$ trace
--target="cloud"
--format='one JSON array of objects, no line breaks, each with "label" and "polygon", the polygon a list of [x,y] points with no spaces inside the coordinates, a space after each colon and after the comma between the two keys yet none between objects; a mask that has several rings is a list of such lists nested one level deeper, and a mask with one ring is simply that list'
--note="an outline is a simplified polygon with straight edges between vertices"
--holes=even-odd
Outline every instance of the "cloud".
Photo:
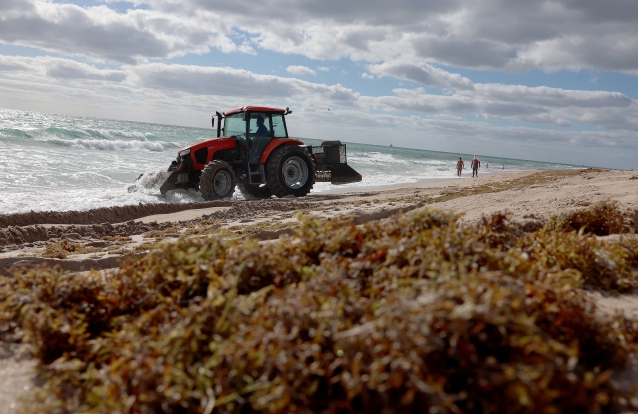
[{"label": "cloud", "polygon": [[536,43],[519,52],[518,58],[511,63],[513,67],[519,66],[525,69],[539,67],[552,71],[564,69],[578,70],[582,68],[594,68],[600,70],[622,71],[635,70],[638,66],[638,56],[635,52],[638,48],[638,33],[631,31],[627,31],[627,38],[619,33],[598,32],[600,33],[565,35]]},{"label": "cloud", "polygon": [[[549,71],[588,68],[603,70],[638,71],[638,3],[631,0],[611,0],[606,2],[567,0],[516,2],[501,0],[401,0],[390,3],[384,0],[370,0],[363,8],[359,2],[332,1],[291,3],[287,0],[215,2],[204,0],[136,0],[136,4],[148,7],[119,13],[106,6],[84,8],[45,0],[3,0],[0,5],[0,42],[29,46],[67,55],[81,55],[133,64],[154,59],[163,59],[191,53],[207,53],[211,47],[226,52],[255,53],[255,47],[288,54],[298,54],[314,59],[333,60],[347,58],[372,64],[382,64],[414,58],[429,64],[437,63],[449,66],[517,72],[538,68]],[[236,45],[237,33],[249,33],[246,41]]]},{"label": "cloud", "polygon": [[566,108],[575,107],[583,109],[589,108],[594,109],[599,109],[607,107],[613,107],[628,108],[635,102],[625,95],[619,92],[593,91],[569,90],[544,86],[536,87],[530,87],[518,85],[486,84],[477,84],[475,88],[474,96],[479,98],[506,103],[514,103],[519,102],[529,105],[536,105],[551,108]]},{"label": "cloud", "polygon": [[70,80],[91,80],[113,82],[121,82],[125,80],[127,75],[125,71],[121,70],[101,69],[95,67],[88,64],[68,59],[42,56],[36,58],[17,56],[0,56],[0,72],[10,72],[31,73],[50,78]]},{"label": "cloud", "polygon": [[591,68],[605,70],[638,70],[638,56],[634,53],[638,39],[638,3],[631,0],[610,0],[602,4],[593,0],[567,0],[515,2],[503,0],[402,0],[390,3],[383,0],[371,0],[362,7],[360,3],[331,0],[320,2],[299,2],[292,4],[287,0],[271,0],[257,4],[249,0],[238,0],[231,3],[214,3],[204,0],[185,0],[178,3],[171,0],[141,0],[155,9],[193,17],[203,12],[223,16],[228,24],[254,34],[253,41],[263,48],[284,53],[300,54],[315,59],[339,59],[344,57],[374,63],[392,61],[398,56],[417,56],[429,62],[472,68],[524,71],[534,68],[549,70]]},{"label": "cloud", "polygon": [[361,76],[364,79],[374,80],[375,78],[375,76],[371,74],[364,72],[363,72]]},{"label": "cloud", "polygon": [[127,76],[125,72],[120,70],[101,70],[89,65],[69,60],[58,59],[49,64],[46,71],[46,75],[54,78],[63,79],[80,79],[95,80],[117,82],[122,82]]},{"label": "cloud", "polygon": [[319,99],[323,99],[343,105],[353,105],[360,95],[339,84],[333,85],[327,85],[309,82],[293,78],[288,78],[271,75],[263,75],[244,70],[227,67],[206,67],[182,65],[171,65],[155,63],[130,67],[129,70],[135,77],[140,86],[161,90],[201,95],[270,99],[291,98],[297,98],[311,95]]},{"label": "cloud", "polygon": [[305,66],[295,65],[291,65],[286,68],[286,71],[293,74],[298,75],[316,75],[315,71]]},{"label": "cloud", "polygon": [[[103,90],[113,92],[141,94],[157,91],[172,94],[206,96],[243,101],[254,100],[292,100],[312,102],[362,110],[383,111],[390,113],[398,111],[417,112],[430,115],[439,114],[475,114],[487,120],[503,120],[566,127],[575,123],[589,125],[611,131],[638,129],[638,102],[618,92],[565,90],[559,88],[493,84],[472,84],[464,78],[433,67],[417,67],[428,75],[421,82],[443,86],[455,84],[462,86],[449,95],[431,94],[422,89],[397,88],[389,96],[366,96],[338,84],[330,85],[280,76],[258,74],[250,71],[225,67],[207,67],[158,63],[127,66],[117,70],[97,68],[84,62],[52,57],[36,57],[0,56],[0,70],[15,79],[42,82],[70,81],[79,82],[100,82]],[[397,71],[405,69],[405,65],[375,65],[375,73],[390,74],[417,80],[421,78],[400,75]],[[414,72],[423,75],[419,70]]]},{"label": "cloud", "polygon": [[84,8],[70,4],[62,4],[39,0],[24,0],[19,2],[3,3],[6,10],[0,16],[0,42],[28,46],[68,55],[82,55],[132,64],[142,60],[156,58],[166,58],[191,53],[204,53],[209,51],[209,47],[215,47],[225,52],[236,51],[250,52],[250,47],[236,45],[225,35],[230,31],[222,19],[207,15],[207,19],[188,19],[152,10],[130,10],[124,14],[116,12],[106,6]]},{"label": "cloud", "polygon": [[148,64],[131,68],[132,72],[138,76],[141,86],[149,88],[188,93],[198,95],[213,95],[247,97],[269,96],[278,98],[296,95],[301,92],[296,87],[294,81],[290,81],[285,78],[269,75],[260,75],[244,70],[229,68],[188,66],[183,65]]},{"label": "cloud", "polygon": [[[202,95],[248,98],[253,99],[292,99],[328,103],[361,110],[368,110],[421,112],[427,114],[475,114],[487,120],[504,120],[567,127],[576,122],[613,130],[630,130],[638,127],[638,104],[624,94],[616,92],[567,90],[556,88],[493,84],[471,84],[450,95],[430,94],[421,89],[395,89],[393,95],[379,96],[363,96],[339,84],[330,85],[271,75],[264,75],[227,67],[203,67],[182,65],[149,64],[129,67],[130,79],[141,87],[173,92]],[[459,82],[463,82],[462,78],[451,76]],[[434,71],[445,79],[444,74]]]},{"label": "cloud", "polygon": [[487,68],[501,68],[506,66],[517,57],[518,50],[516,45],[481,39],[445,38],[436,38],[429,36],[424,36],[423,38],[414,40],[413,46],[417,56],[432,61],[442,62],[448,65],[460,67]]},{"label": "cloud", "polygon": [[473,83],[468,79],[457,74],[453,74],[425,63],[417,64],[406,61],[393,61],[369,66],[370,71],[381,76],[390,76],[419,83],[430,86],[449,88],[466,89],[474,89]]},{"label": "cloud", "polygon": [[8,59],[4,56],[0,56],[0,72],[11,72],[16,71],[27,72],[31,70],[31,69],[27,63],[22,61],[16,61],[13,59]]},{"label": "cloud", "polygon": [[360,105],[377,110],[420,112],[428,114],[475,114],[487,120],[501,120],[567,127],[574,123],[580,123],[610,130],[623,130],[630,131],[638,128],[638,103],[624,95],[616,92],[586,91],[576,91],[545,87],[534,88],[494,84],[476,84],[474,90],[468,90],[450,95],[436,95],[427,93],[421,89],[394,89],[394,95],[374,97],[368,96],[360,98]]},{"label": "cloud", "polygon": [[227,2],[213,3],[207,0],[192,0],[176,2],[172,0],[149,0],[142,2],[156,8],[171,12],[177,12],[195,14],[205,10],[231,16],[243,16],[258,17],[268,21],[272,20],[293,22],[306,21],[310,19],[332,20],[340,23],[358,21],[368,21],[375,25],[417,24],[432,15],[449,13],[460,3],[456,0],[397,0],[393,2],[388,2],[384,0],[368,0],[363,7],[361,3],[338,0],[328,0],[320,2],[301,2],[291,3],[286,0],[271,0],[264,2],[256,2],[249,0],[237,0],[231,3]]}]

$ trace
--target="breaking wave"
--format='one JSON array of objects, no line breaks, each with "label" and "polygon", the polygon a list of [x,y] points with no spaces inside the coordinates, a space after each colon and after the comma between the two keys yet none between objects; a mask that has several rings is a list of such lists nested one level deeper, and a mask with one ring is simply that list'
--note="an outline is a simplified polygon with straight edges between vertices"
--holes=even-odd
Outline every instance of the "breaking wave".
[{"label": "breaking wave", "polygon": [[54,138],[49,140],[52,144],[69,147],[80,147],[86,149],[108,151],[108,150],[115,151],[134,150],[138,151],[141,150],[157,152],[163,152],[165,148],[162,143],[143,141],[104,140],[96,140],[80,139],[66,140]]}]

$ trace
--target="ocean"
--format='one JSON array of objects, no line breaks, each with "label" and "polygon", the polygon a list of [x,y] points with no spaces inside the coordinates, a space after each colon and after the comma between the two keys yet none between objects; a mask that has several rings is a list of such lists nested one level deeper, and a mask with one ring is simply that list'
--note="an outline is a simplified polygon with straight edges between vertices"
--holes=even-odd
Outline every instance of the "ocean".
[{"label": "ocean", "polygon": [[[204,201],[199,193],[191,190],[170,192],[165,196],[161,196],[157,187],[150,187],[145,178],[166,169],[175,158],[177,149],[213,137],[214,130],[83,117],[79,117],[0,109],[0,191],[0,215],[36,211],[81,211],[94,208],[145,203],[174,203]],[[458,179],[455,166],[459,156],[465,160],[467,168],[460,179],[470,179],[469,162],[473,155],[351,143],[347,143],[348,163],[363,176],[363,182],[337,186],[326,183],[316,183],[311,193],[377,188],[390,185],[440,179]],[[482,164],[481,175],[500,171],[564,169],[583,168],[578,166],[484,156],[478,154]],[[307,144],[320,144],[319,140],[300,138]],[[289,133],[294,136],[294,122],[289,125]],[[237,190],[233,198],[243,199]],[[144,172],[144,179],[134,182]]]}]

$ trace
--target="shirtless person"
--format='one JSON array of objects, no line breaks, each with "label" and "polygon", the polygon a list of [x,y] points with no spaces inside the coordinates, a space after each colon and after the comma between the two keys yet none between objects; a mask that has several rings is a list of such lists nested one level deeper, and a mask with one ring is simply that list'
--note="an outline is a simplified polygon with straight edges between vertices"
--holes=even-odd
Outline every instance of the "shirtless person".
[{"label": "shirtless person", "polygon": [[476,175],[477,178],[478,176],[478,170],[480,166],[480,162],[476,155],[474,155],[474,157],[471,163],[473,174],[472,178],[473,177]]},{"label": "shirtless person", "polygon": [[462,169],[464,168],[464,163],[461,156],[457,162],[457,176],[461,176]]}]

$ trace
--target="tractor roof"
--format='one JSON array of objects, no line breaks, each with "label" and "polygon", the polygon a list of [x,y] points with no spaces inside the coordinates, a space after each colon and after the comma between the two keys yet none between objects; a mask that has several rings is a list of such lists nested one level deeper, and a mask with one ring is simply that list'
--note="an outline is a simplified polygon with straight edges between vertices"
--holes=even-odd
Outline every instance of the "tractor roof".
[{"label": "tractor roof", "polygon": [[245,107],[235,108],[230,110],[226,112],[226,115],[243,112],[249,111],[262,112],[281,113],[285,113],[287,111],[284,109],[274,108],[270,107],[254,106],[243,106]]}]

